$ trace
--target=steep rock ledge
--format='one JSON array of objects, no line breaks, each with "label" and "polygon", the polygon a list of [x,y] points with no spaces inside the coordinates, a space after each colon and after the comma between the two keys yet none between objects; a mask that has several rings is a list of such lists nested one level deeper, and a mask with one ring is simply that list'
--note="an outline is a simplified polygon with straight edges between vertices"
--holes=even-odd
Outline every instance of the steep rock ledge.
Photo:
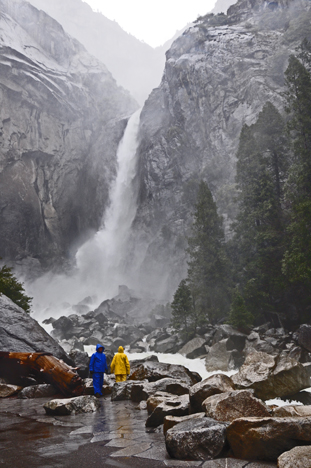
[{"label": "steep rock ledge", "polygon": [[[160,87],[153,91],[141,113],[140,178],[141,186],[139,204],[135,225],[136,245],[145,245],[146,256],[145,263],[148,274],[161,277],[163,288],[171,293],[185,273],[185,237],[189,231],[195,199],[195,189],[200,179],[206,180],[216,200],[220,213],[224,215],[227,231],[235,214],[234,198],[235,158],[242,124],[253,124],[266,101],[272,102],[279,109],[283,110],[284,72],[287,66],[288,58],[306,35],[311,34],[309,4],[303,2],[293,3],[287,8],[283,4],[274,11],[269,8],[266,2],[248,2],[240,1],[228,10],[228,16],[215,17],[211,19],[204,17],[175,41],[168,52],[164,75]],[[244,21],[246,6],[249,13]],[[218,20],[222,25],[216,26]]]},{"label": "steep rock ledge", "polygon": [[96,230],[99,226],[104,209],[108,201],[109,184],[115,173],[116,149],[123,132],[127,117],[138,107],[130,95],[117,85],[107,68],[87,53],[77,41],[68,36],[56,21],[27,3],[17,3],[6,0],[0,0],[0,184],[0,256],[9,260],[20,261],[28,257],[37,258],[45,267],[69,256],[71,248],[92,230]]}]

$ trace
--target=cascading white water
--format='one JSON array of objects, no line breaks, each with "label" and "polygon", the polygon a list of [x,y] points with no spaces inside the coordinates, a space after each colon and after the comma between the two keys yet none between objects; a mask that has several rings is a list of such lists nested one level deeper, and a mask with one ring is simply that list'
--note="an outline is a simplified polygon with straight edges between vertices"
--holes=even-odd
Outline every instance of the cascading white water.
[{"label": "cascading white water", "polygon": [[42,319],[46,315],[57,317],[65,313],[64,303],[76,304],[86,296],[97,297],[97,302],[113,297],[117,292],[118,286],[126,281],[124,266],[124,260],[127,250],[127,242],[129,238],[131,226],[136,213],[137,203],[137,187],[134,181],[137,171],[137,136],[141,109],[130,117],[122,139],[118,147],[117,158],[118,169],[116,178],[111,187],[110,194],[110,205],[104,215],[101,229],[79,249],[76,255],[76,262],[77,266],[74,273],[69,276],[48,274],[27,286],[27,293],[34,297],[33,308],[38,319]]},{"label": "cascading white water", "polygon": [[134,181],[137,171],[137,161],[136,156],[137,142],[136,137],[139,125],[140,111],[137,111],[130,119],[117,151],[118,170],[116,179],[111,190],[111,204],[105,215],[102,228],[94,237],[81,247],[76,256],[78,269],[84,276],[91,289],[98,291],[104,291],[104,295],[111,296],[112,293],[116,293],[116,287],[125,279],[124,276],[123,264],[126,253],[131,226],[135,216],[137,204],[137,190],[135,186]]}]

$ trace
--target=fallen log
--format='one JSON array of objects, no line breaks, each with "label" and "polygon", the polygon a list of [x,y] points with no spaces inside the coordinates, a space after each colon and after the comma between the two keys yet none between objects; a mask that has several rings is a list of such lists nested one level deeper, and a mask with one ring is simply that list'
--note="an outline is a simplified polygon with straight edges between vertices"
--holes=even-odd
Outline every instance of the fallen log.
[{"label": "fallen log", "polygon": [[0,352],[0,376],[6,378],[12,382],[20,376],[33,376],[39,381],[51,384],[65,396],[78,396],[82,394],[84,389],[84,385],[82,380],[74,369],[69,366],[65,363],[49,353],[30,353],[8,352]]}]

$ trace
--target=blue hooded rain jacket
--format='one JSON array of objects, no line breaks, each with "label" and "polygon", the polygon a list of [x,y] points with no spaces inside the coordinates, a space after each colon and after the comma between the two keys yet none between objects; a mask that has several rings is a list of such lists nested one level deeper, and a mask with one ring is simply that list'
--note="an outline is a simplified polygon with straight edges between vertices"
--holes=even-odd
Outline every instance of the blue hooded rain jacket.
[{"label": "blue hooded rain jacket", "polygon": [[101,348],[105,349],[103,345],[97,343],[96,348],[96,352],[92,355],[90,360],[89,369],[91,372],[98,373],[107,373],[108,371],[107,363],[105,354],[103,353],[98,352],[98,349]]}]

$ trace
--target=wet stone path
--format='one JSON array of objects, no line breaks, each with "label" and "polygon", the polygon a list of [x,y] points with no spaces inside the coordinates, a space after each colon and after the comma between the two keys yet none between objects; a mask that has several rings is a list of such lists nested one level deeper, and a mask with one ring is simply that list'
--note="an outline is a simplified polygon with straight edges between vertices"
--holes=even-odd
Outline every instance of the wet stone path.
[{"label": "wet stone path", "polygon": [[12,399],[0,400],[0,467],[29,468],[68,468],[113,467],[117,468],[132,467],[136,468],[145,467],[151,468],[200,466],[207,468],[255,468],[275,467],[277,465],[257,462],[249,463],[241,460],[225,459],[202,462],[171,460],[166,451],[162,427],[150,430],[145,428],[146,410],[139,410],[137,404],[127,401],[111,402],[110,397],[101,398],[101,408],[96,413],[54,417],[46,416],[43,405],[48,399],[40,399],[28,400]]}]

